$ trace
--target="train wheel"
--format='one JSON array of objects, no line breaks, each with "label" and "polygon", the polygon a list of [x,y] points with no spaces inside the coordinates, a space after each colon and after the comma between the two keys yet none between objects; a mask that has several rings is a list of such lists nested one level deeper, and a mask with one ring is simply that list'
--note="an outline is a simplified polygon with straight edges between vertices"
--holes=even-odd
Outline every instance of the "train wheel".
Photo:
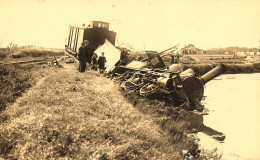
[{"label": "train wheel", "polygon": [[140,90],[140,95],[143,96],[147,96],[155,93],[159,91],[159,89],[160,89],[158,85],[152,84],[147,84],[143,86]]},{"label": "train wheel", "polygon": [[136,88],[136,90],[141,88],[144,84],[144,82],[140,79],[139,78],[137,79],[138,78],[134,79],[128,80],[124,82],[121,84],[121,88],[124,88],[126,90],[135,90]]}]

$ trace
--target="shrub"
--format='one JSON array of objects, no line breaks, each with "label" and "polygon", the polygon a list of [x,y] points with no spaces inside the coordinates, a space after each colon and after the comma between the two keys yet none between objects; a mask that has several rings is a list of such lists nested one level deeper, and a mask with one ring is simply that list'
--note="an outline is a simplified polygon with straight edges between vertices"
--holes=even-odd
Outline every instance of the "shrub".
[{"label": "shrub", "polygon": [[2,52],[0,52],[0,60],[4,59],[5,57],[6,59],[6,53]]}]

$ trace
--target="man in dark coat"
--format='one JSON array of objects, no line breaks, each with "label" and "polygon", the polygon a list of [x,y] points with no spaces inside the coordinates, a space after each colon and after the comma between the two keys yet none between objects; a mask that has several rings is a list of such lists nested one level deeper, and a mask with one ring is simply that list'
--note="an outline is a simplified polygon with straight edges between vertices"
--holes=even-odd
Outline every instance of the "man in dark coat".
[{"label": "man in dark coat", "polygon": [[79,63],[79,69],[78,67],[79,71],[80,72],[85,72],[86,66],[86,55],[84,47],[85,45],[83,41],[79,49],[79,55],[78,53]]},{"label": "man in dark coat", "polygon": [[92,59],[91,49],[89,44],[90,44],[88,40],[84,40],[84,44],[85,44],[84,48],[86,56],[86,62],[90,64],[91,64],[91,57]]},{"label": "man in dark coat", "polygon": [[178,52],[177,51],[176,57],[176,61],[177,65],[179,62],[179,58],[180,56]]},{"label": "man in dark coat", "polygon": [[171,64],[174,64],[175,62],[175,55],[171,54],[170,57],[171,55]]}]

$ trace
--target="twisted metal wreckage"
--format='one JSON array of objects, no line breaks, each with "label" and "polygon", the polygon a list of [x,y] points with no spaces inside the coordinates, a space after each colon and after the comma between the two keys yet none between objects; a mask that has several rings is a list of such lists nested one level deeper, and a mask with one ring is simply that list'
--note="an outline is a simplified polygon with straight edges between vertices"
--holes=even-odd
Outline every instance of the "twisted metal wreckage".
[{"label": "twisted metal wreckage", "polygon": [[88,40],[90,43],[88,46],[92,54],[96,52],[99,57],[103,51],[104,52],[107,60],[106,71],[111,78],[120,83],[121,88],[124,90],[133,90],[138,92],[142,96],[153,96],[159,98],[166,98],[170,99],[174,106],[179,106],[185,109],[203,111],[203,107],[200,103],[203,97],[205,84],[216,77],[225,72],[225,65],[219,65],[207,73],[200,77],[196,77],[194,71],[190,68],[184,71],[180,64],[176,64],[166,65],[162,59],[162,57],[176,51],[177,49],[177,45],[159,53],[152,51],[146,51],[147,58],[140,61],[133,61],[123,66],[124,62],[122,59],[121,51],[115,47],[115,43],[116,33],[109,30],[109,23],[97,21],[92,21],[87,27],[83,26],[70,26],[70,30],[68,40],[65,46],[65,53],[77,60],[78,50],[81,44],[84,40]]}]

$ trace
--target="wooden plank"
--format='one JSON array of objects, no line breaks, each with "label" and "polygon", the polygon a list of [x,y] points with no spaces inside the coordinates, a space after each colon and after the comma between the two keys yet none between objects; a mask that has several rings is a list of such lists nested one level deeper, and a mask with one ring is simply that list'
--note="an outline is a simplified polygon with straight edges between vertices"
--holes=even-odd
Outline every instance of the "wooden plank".
[{"label": "wooden plank", "polygon": [[[79,60],[74,55],[70,54],[70,52],[71,50],[70,49],[65,49],[65,53],[67,55],[74,59],[76,63],[79,63]],[[75,53],[72,51],[72,53]],[[70,50],[70,51],[69,50]]]}]

